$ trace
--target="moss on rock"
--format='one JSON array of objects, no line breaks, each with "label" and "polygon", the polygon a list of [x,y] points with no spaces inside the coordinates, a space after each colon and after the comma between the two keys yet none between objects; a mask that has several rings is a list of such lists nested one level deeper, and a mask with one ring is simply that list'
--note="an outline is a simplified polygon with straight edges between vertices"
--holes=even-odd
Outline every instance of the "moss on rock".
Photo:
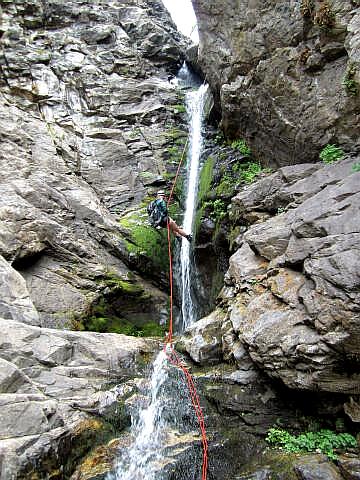
[{"label": "moss on rock", "polygon": [[[126,247],[130,255],[134,257],[135,262],[144,273],[149,273],[154,272],[154,269],[159,272],[164,272],[168,275],[168,254],[167,233],[166,229],[156,229],[150,226],[148,222],[148,216],[145,207],[139,210],[130,212],[119,220],[120,224],[125,227],[128,233],[126,241]],[[147,261],[143,262],[144,256]]]},{"label": "moss on rock", "polygon": [[108,272],[103,277],[98,280],[102,292],[92,303],[88,308],[86,313],[80,317],[75,318],[72,323],[72,327],[76,330],[82,330],[93,331],[103,333],[114,333],[137,336],[160,337],[164,336],[166,325],[160,325],[152,319],[157,317],[157,310],[156,304],[163,300],[156,297],[154,291],[146,288],[147,286],[140,283],[134,278],[124,278],[119,276],[114,272]]}]

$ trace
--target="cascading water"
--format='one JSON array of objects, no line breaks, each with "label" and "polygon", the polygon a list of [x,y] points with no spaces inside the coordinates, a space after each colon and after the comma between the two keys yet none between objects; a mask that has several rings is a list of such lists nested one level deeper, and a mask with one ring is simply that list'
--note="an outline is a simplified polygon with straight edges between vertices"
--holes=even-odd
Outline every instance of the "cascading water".
[{"label": "cascading water", "polygon": [[[205,111],[205,104],[207,99],[208,85],[202,84],[198,90],[188,92],[186,95],[186,101],[187,111],[191,120],[189,137],[190,141],[190,146],[188,156],[188,167],[186,203],[183,224],[183,229],[187,232],[192,232],[196,207],[198,180],[199,174],[200,156],[202,148],[203,139],[202,134],[202,128]],[[197,320],[196,315],[196,308],[194,308],[193,293],[193,285],[191,281],[191,272],[195,267],[190,255],[191,247],[187,241],[183,240],[181,248],[180,263],[181,261],[181,289],[182,321],[183,329],[187,328],[190,324]]]},{"label": "cascading water", "polygon": [[[199,434],[196,430],[197,421],[191,402],[191,397],[185,386],[184,379],[181,372],[168,361],[167,352],[161,351],[154,361],[150,385],[146,393],[149,402],[146,407],[138,408],[132,416],[131,436],[133,440],[132,445],[120,452],[115,472],[108,475],[106,480],[160,480],[168,477],[168,473],[176,465],[177,476],[171,473],[172,477],[187,480],[198,479],[201,468],[201,456],[194,446],[200,442]],[[197,187],[202,143],[202,126],[208,89],[208,85],[202,85],[196,90],[186,92],[186,101],[187,111],[190,119],[189,148],[187,167],[187,185],[186,204],[183,225],[184,230],[188,232],[192,231],[196,206]],[[196,318],[190,281],[191,263],[191,250],[188,241],[183,239],[181,249],[181,281],[183,328],[189,326]],[[193,76],[184,64],[178,75],[179,84],[184,87],[193,87],[195,84]]]},{"label": "cascading water", "polygon": [[[130,446],[119,451],[119,457],[114,472],[107,475],[106,480],[158,480],[172,478],[191,480],[197,480],[201,467],[201,457],[199,453],[199,448],[193,445],[199,445],[199,436],[196,430],[196,419],[193,411],[189,394],[184,386],[181,372],[170,364],[167,356],[170,352],[170,347],[167,352],[161,351],[156,358],[152,366],[152,374],[149,387],[141,395],[139,403],[143,408],[136,408],[132,415],[131,438],[132,442]],[[176,467],[177,476],[172,475]],[[143,406],[145,397],[147,405]]]},{"label": "cascading water", "polygon": [[165,422],[162,414],[165,406],[162,396],[160,394],[167,379],[166,368],[165,370],[166,354],[162,350],[153,364],[153,371],[150,386],[150,401],[148,406],[139,412],[138,418],[133,422],[132,431],[134,442],[131,448],[125,451],[125,455],[119,459],[115,474],[108,475],[108,480],[112,479],[131,480],[140,479],[155,480],[156,470],[156,465],[160,462],[161,443],[164,433]]}]

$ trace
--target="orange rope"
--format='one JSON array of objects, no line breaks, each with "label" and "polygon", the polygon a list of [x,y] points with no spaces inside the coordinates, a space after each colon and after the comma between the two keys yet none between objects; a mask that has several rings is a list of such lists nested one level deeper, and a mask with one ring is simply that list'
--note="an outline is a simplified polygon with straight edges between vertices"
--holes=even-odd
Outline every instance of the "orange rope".
[{"label": "orange rope", "polygon": [[164,350],[166,354],[169,361],[176,367],[182,370],[185,376],[191,399],[198,421],[201,434],[203,455],[202,468],[202,475],[201,480],[207,480],[208,454],[208,445],[204,417],[195,385],[192,377],[187,368],[183,363],[181,359],[177,354],[172,345],[170,343],[171,354],[170,356],[166,350],[166,345]]},{"label": "orange rope", "polygon": [[[170,308],[169,331],[166,339],[166,343],[164,347],[164,351],[170,363],[181,370],[185,377],[190,395],[191,401],[196,414],[201,434],[203,455],[201,480],[207,480],[208,456],[208,445],[204,417],[199,398],[193,379],[188,369],[184,364],[172,345],[173,333],[173,275],[172,260],[171,245],[170,226],[168,220],[167,225],[168,248],[169,260],[170,295]],[[180,170],[186,148],[189,139],[187,139],[183,152],[173,183],[167,204],[169,206]],[[169,355],[167,347],[170,346],[170,353]]]}]

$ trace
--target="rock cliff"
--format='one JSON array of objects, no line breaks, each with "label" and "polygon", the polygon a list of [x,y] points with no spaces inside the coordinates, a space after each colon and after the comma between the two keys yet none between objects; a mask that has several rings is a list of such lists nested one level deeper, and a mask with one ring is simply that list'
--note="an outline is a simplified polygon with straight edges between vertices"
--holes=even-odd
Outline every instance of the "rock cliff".
[{"label": "rock cliff", "polygon": [[220,0],[192,0],[198,20],[200,41],[199,58],[202,69],[216,96],[223,129],[229,137],[245,137],[258,157],[266,163],[281,165],[316,161],[320,149],[328,143],[341,143],[348,151],[359,148],[359,129],[360,99],[359,90],[360,72],[359,68],[360,10],[358,2],[350,0],[328,1],[308,0],[296,1],[288,0],[280,1],[244,0],[224,2]]},{"label": "rock cliff", "polygon": [[[159,285],[166,277],[161,265],[154,265],[126,227],[118,222],[122,216],[138,209],[141,201],[159,185],[165,185],[172,168],[168,151],[183,134],[174,128],[181,123],[181,98],[169,79],[182,62],[186,45],[160,1],[83,2],[37,1],[1,2],[1,34],[0,125],[2,146],[0,156],[0,254],[12,266],[7,268],[2,259],[1,282],[12,282],[1,301],[1,312],[5,318],[19,319],[13,300],[14,291],[18,292],[23,306],[37,311],[23,317],[30,323],[54,327],[73,326],[81,328],[84,315],[111,316],[140,324],[156,317],[163,321],[166,317],[166,295],[129,271],[141,266],[134,264],[134,252],[144,255],[143,263]],[[110,312],[102,309],[104,296],[107,304],[114,304]],[[26,282],[28,295],[24,284],[11,267],[21,273]],[[124,298],[115,305],[114,298]],[[134,306],[140,294],[141,302]]]},{"label": "rock cliff", "polygon": [[[211,321],[205,330],[209,338],[214,338],[216,330],[227,329],[226,322],[233,334],[246,346],[251,358],[271,377],[279,378],[289,387],[294,389],[359,394],[360,341],[359,252],[360,173],[351,171],[355,158],[350,157],[332,165],[308,164],[284,167],[243,189],[232,199],[231,214],[235,227],[243,226],[235,241],[239,247],[230,259],[230,266],[225,278],[225,286],[220,297],[220,305],[227,313],[218,327]],[[202,336],[194,331],[195,345],[191,343],[188,350],[195,361],[201,362]],[[222,344],[204,343],[207,360],[211,359],[209,348],[213,348],[215,357],[227,349],[225,336]],[[231,350],[236,359],[237,342]]]},{"label": "rock cliff", "polygon": [[[130,440],[124,433],[134,401],[141,402],[144,368],[159,346],[156,341],[113,334],[65,331],[63,327],[119,331],[135,324],[138,334],[148,322],[167,320],[168,298],[164,291],[167,258],[163,236],[144,227],[145,201],[171,178],[186,140],[181,93],[169,81],[185,56],[187,45],[159,0],[75,1],[1,1],[0,155],[0,365],[0,471],[5,480],[32,478],[101,480],[112,467],[116,450]],[[324,456],[283,459],[264,452],[264,435],[275,423],[299,430],[309,427],[312,415],[333,423],[337,417],[352,428],[360,421],[360,291],[359,263],[360,213],[359,102],[359,7],[357,1],[243,1],[193,0],[200,24],[200,65],[213,89],[226,136],[247,138],[257,159],[282,167],[273,173],[264,171],[247,185],[235,167],[249,159],[226,144],[212,155],[212,141],[208,141],[200,184],[202,202],[216,177],[210,204],[202,209],[196,254],[204,284],[199,295],[208,312],[227,264],[228,247],[233,252],[216,310],[191,327],[179,341],[179,349],[189,355],[205,409],[210,441],[210,471],[214,478],[294,480],[358,478],[360,465],[355,455],[339,459],[335,467]],[[342,161],[329,165],[314,162],[321,148],[330,141],[341,144],[346,153]],[[185,439],[175,431],[170,440],[180,458],[164,460],[171,467],[199,442],[195,435]],[[169,476],[175,479],[185,472],[177,465]],[[256,455],[260,458],[256,466],[248,465]],[[209,241],[217,234],[219,243]]]}]

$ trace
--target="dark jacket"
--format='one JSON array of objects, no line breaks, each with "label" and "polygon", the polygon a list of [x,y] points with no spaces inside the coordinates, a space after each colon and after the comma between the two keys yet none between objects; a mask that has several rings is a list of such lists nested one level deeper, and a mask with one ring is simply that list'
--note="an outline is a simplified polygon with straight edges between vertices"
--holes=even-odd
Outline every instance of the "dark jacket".
[{"label": "dark jacket", "polygon": [[166,227],[167,226],[168,212],[167,205],[164,199],[156,199],[156,203],[158,208],[161,213],[162,219],[161,217],[161,222],[158,224],[162,227]]}]

